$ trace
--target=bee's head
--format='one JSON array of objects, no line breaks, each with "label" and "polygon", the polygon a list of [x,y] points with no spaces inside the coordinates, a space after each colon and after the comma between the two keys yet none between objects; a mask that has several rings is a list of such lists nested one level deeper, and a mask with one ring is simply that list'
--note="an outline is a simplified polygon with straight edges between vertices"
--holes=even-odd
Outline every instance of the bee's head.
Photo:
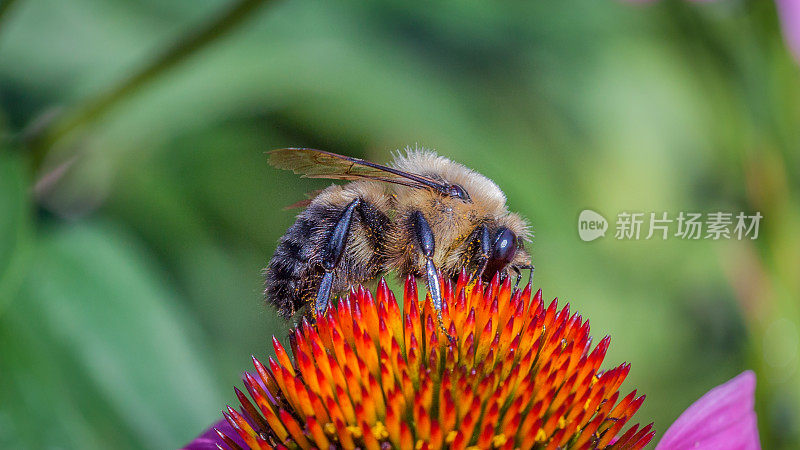
[{"label": "bee's head", "polygon": [[520,246],[517,240],[517,235],[510,229],[506,227],[500,227],[494,232],[494,236],[490,237],[490,243],[488,257],[483,275],[486,280],[490,280],[496,272],[502,270],[513,261]]}]

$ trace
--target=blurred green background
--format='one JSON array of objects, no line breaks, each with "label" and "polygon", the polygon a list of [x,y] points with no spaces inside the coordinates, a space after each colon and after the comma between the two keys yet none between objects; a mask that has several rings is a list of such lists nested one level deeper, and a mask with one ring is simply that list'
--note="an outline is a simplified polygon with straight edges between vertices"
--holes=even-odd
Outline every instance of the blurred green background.
[{"label": "blurred green background", "polygon": [[[688,405],[712,387],[751,367],[758,375],[757,410],[764,449],[800,447],[798,332],[800,288],[800,69],[784,46],[773,2],[732,0],[704,3],[668,1],[646,5],[594,0],[570,2],[446,2],[417,6],[406,2],[194,1],[4,0],[0,13],[0,401],[0,448],[175,448],[190,440],[219,416],[253,355],[271,355],[269,336],[286,334],[287,325],[263,304],[261,272],[296,212],[281,209],[326,184],[269,168],[263,151],[286,146],[309,146],[386,162],[391,150],[420,144],[481,171],[506,191],[510,206],[534,224],[535,284],[590,317],[594,336],[612,335],[607,367],[627,360],[634,366],[623,388],[648,394],[637,422],[654,421],[660,435]],[[757,241],[614,240],[613,223],[621,211],[761,212],[764,217]],[[613,227],[606,237],[587,244],[578,238],[575,222],[584,207],[603,212]]]}]

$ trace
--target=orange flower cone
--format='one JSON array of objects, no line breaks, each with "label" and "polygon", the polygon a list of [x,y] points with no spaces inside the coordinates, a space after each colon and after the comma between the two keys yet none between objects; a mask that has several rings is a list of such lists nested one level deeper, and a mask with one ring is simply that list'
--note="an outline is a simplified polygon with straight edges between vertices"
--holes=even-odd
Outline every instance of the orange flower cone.
[{"label": "orange flower cone", "polygon": [[374,296],[362,287],[352,291],[313,325],[305,322],[290,334],[292,358],[277,339],[272,338],[276,356],[265,365],[253,357],[256,373],[244,375],[248,396],[236,389],[241,409],[228,408],[224,414],[230,426],[228,434],[218,432],[221,444],[233,449],[339,448],[344,449],[516,449],[599,448],[640,449],[655,435],[652,425],[625,427],[645,399],[634,391],[622,396],[619,390],[631,367],[627,364],[600,370],[611,339],[605,337],[592,349],[588,319],[571,312],[568,304],[559,310],[556,300],[544,304],[540,290],[532,297],[530,283],[523,291],[512,289],[509,277],[502,283],[496,278],[483,289],[470,284],[464,271],[455,285],[443,279],[443,324],[439,324],[428,297],[420,304],[415,279],[407,278],[402,309],[382,279]]}]

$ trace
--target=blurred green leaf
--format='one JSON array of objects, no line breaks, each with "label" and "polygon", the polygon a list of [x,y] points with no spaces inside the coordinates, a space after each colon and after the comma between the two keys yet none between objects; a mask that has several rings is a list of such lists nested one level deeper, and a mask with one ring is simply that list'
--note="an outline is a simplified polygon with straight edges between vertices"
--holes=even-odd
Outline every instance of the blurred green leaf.
[{"label": "blurred green leaf", "polygon": [[[56,228],[44,237],[37,252],[33,269],[10,320],[31,325],[27,330],[32,341],[39,341],[31,350],[44,352],[20,357],[44,368],[50,358],[69,360],[72,371],[39,369],[37,381],[46,389],[58,391],[61,383],[71,386],[84,386],[98,397],[106,410],[117,416],[125,431],[137,440],[129,446],[153,448],[175,448],[204,428],[218,413],[223,402],[204,355],[205,344],[189,312],[182,308],[133,240],[102,225],[75,224]],[[108,438],[109,429],[104,429],[92,405],[80,403],[75,406],[91,424],[101,442]],[[33,424],[47,423],[51,414],[45,397],[42,402],[30,402],[26,420]],[[24,366],[10,368],[10,375],[25,383],[27,378],[14,370],[31,370]],[[55,347],[46,348],[51,339]]]},{"label": "blurred green leaf", "polygon": [[9,302],[20,283],[24,272],[24,266],[30,244],[30,196],[25,164],[20,154],[11,152],[7,149],[0,147],[0,316],[7,302]]}]

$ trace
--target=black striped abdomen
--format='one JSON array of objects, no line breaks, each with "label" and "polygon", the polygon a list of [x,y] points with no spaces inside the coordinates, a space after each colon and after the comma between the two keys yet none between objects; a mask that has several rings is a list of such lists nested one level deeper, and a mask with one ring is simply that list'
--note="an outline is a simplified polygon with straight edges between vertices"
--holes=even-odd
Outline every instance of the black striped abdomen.
[{"label": "black striped abdomen", "polygon": [[[282,316],[288,318],[299,312],[310,313],[309,305],[316,297],[324,271],[321,265],[322,253],[342,212],[355,197],[343,190],[339,189],[327,194],[320,194],[297,219],[280,240],[275,252],[266,270],[266,295],[268,303],[275,305]],[[386,215],[363,199],[351,223],[343,255],[334,272],[334,281],[332,293],[339,293],[354,285],[375,277],[383,268],[383,237],[388,224]]]}]

